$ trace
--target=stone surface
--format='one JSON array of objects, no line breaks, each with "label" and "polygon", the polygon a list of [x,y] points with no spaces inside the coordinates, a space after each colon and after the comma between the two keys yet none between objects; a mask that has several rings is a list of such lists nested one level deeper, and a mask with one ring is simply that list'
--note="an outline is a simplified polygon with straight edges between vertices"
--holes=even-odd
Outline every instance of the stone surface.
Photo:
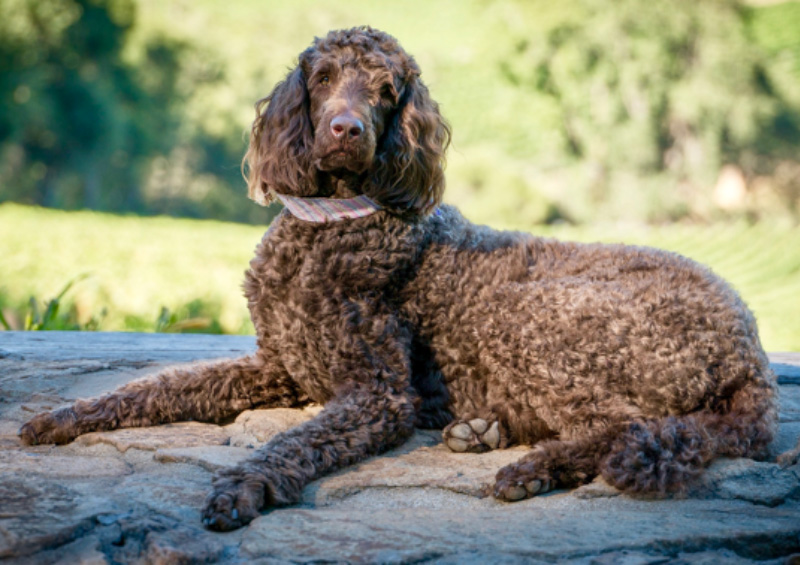
[{"label": "stone surface", "polygon": [[241,447],[212,446],[196,447],[161,449],[156,452],[154,459],[161,463],[186,463],[196,465],[210,472],[214,472],[222,468],[234,465],[246,459],[253,453],[252,449]]},{"label": "stone surface", "polygon": [[229,442],[230,436],[219,426],[194,422],[184,422],[144,428],[114,430],[107,432],[99,432],[89,433],[79,437],[74,441],[78,445],[89,446],[101,443],[111,445],[124,454],[130,448],[151,451],[173,447],[189,447],[215,445],[221,445]]},{"label": "stone surface", "polygon": [[535,498],[509,505],[487,499],[455,511],[413,507],[372,508],[369,512],[359,513],[349,509],[285,509],[271,512],[252,523],[242,538],[241,553],[248,557],[270,554],[281,559],[303,561],[317,560],[368,563],[414,562],[435,559],[455,553],[466,555],[478,552],[553,561],[628,549],[648,551],[663,555],[723,549],[731,550],[747,559],[776,558],[787,547],[797,543],[799,506],[794,503],[780,510],[754,506],[746,502],[694,500],[642,501],[623,496],[589,500],[577,500],[565,493],[559,496]]},{"label": "stone surface", "polygon": [[276,434],[298,425],[313,418],[322,408],[318,406],[312,406],[301,410],[280,408],[268,410],[249,410],[242,413],[237,417],[234,423],[226,426],[226,432],[229,436],[231,446],[240,447],[258,447],[264,444]]},{"label": "stone surface", "polygon": [[526,453],[527,448],[523,447],[494,451],[483,454],[454,453],[441,443],[441,432],[422,429],[406,444],[390,453],[387,457],[372,458],[362,463],[323,478],[305,489],[302,501],[319,506],[326,506],[366,489],[395,489],[399,496],[404,496],[407,489],[421,488],[446,490],[478,498],[486,496],[488,487],[493,484],[494,477],[498,469],[517,460]]},{"label": "stone surface", "polygon": [[[9,563],[264,563],[306,562],[399,563],[424,561],[433,563],[706,564],[785,563],[790,555],[800,553],[800,465],[783,469],[771,461],[717,460],[685,496],[659,500],[622,494],[600,480],[571,491],[557,490],[519,503],[505,504],[485,495],[498,469],[523,455],[524,447],[478,454],[452,452],[442,444],[439,431],[421,430],[404,446],[309,484],[299,505],[268,511],[246,528],[225,535],[206,531],[200,526],[200,510],[215,471],[243,460],[277,433],[311,419],[321,408],[246,411],[227,426],[191,423],[89,434],[66,446],[22,447],[16,435],[19,426],[37,412],[111,390],[121,384],[176,364],[246,354],[254,348],[253,338],[241,337],[71,333],[0,333],[0,558]],[[781,426],[772,450],[773,456],[796,445],[800,429],[800,354],[776,354],[772,359],[781,384]]]},{"label": "stone surface", "polygon": [[800,498],[800,466],[783,469],[772,463],[754,461],[750,459],[721,459],[714,461],[702,478],[701,484],[696,487],[692,494],[696,496],[707,496],[716,498],[745,500],[759,505],[776,506],[789,499]]},{"label": "stone surface", "polygon": [[800,422],[800,382],[796,386],[782,386],[780,390],[780,422]]},{"label": "stone surface", "polygon": [[792,449],[797,445],[797,439],[800,438],[800,421],[795,422],[783,422],[779,427],[778,433],[774,441],[770,446],[770,454],[775,457],[780,454]]}]

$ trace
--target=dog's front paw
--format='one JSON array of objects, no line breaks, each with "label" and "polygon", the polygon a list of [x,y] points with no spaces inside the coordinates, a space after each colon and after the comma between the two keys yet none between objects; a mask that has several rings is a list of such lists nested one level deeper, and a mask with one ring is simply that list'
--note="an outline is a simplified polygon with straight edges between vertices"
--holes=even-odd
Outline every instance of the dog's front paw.
[{"label": "dog's front paw", "polygon": [[43,413],[36,416],[20,428],[19,433],[20,438],[26,445],[49,444],[65,444],[75,439],[78,435],[76,414],[72,408],[64,408],[51,412]]},{"label": "dog's front paw", "polygon": [[260,515],[260,511],[265,505],[266,493],[264,484],[251,478],[231,474],[214,479],[214,490],[206,499],[203,512],[203,524],[210,529],[220,531],[230,531],[245,526]]},{"label": "dog's front paw", "polygon": [[518,501],[551,491],[555,488],[556,482],[545,472],[537,472],[528,464],[515,463],[502,468],[497,475],[493,495],[499,500],[510,502]]},{"label": "dog's front paw", "polygon": [[454,452],[464,452],[481,453],[501,447],[502,437],[499,421],[488,421],[482,418],[473,418],[468,420],[464,419],[455,421],[448,425],[443,431],[443,439],[446,445]]}]

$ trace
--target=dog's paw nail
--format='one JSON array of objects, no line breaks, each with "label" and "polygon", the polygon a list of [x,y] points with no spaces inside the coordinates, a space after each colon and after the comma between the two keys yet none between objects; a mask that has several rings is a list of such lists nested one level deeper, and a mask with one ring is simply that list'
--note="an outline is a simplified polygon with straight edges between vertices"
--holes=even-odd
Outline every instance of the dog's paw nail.
[{"label": "dog's paw nail", "polygon": [[238,520],[239,516],[239,513],[237,509],[235,507],[232,511],[231,515],[233,520]]},{"label": "dog's paw nail", "polygon": [[447,440],[447,444],[449,448],[453,451],[458,452],[466,452],[470,444],[466,441],[455,437],[452,437]]},{"label": "dog's paw nail", "polygon": [[525,484],[525,488],[529,494],[533,495],[538,493],[542,488],[542,482],[538,480],[534,480]]},{"label": "dog's paw nail", "polygon": [[[488,423],[484,420],[480,418],[475,418],[468,422],[469,427],[477,434],[482,434],[486,431],[488,427]],[[466,437],[461,439],[467,439]]]},{"label": "dog's paw nail", "polygon": [[506,488],[503,493],[504,498],[510,501],[517,501],[522,499],[527,496],[527,491],[525,487],[521,485],[517,485]]},{"label": "dog's paw nail", "polygon": [[482,442],[487,445],[492,449],[497,449],[500,443],[500,439],[499,426],[498,422],[494,422],[486,433],[481,437]]},{"label": "dog's paw nail", "polygon": [[472,438],[473,434],[472,430],[468,424],[461,423],[454,426],[450,429],[449,433],[452,438],[456,438],[460,440],[468,440]]}]

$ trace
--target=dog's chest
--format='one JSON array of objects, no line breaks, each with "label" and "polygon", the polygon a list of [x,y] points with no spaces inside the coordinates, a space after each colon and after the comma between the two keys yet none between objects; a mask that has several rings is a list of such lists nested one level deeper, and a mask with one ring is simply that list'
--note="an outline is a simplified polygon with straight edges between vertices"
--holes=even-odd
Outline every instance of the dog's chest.
[{"label": "dog's chest", "polygon": [[396,241],[393,253],[388,253],[373,233],[358,234],[339,234],[338,240],[330,237],[309,246],[294,245],[284,242],[264,246],[251,267],[245,287],[250,303],[251,313],[260,339],[268,341],[268,348],[276,353],[289,374],[314,401],[324,402],[333,396],[338,388],[366,362],[365,345],[383,341],[394,332],[385,328],[380,321],[392,319],[392,298],[407,273],[410,259],[397,252]]}]

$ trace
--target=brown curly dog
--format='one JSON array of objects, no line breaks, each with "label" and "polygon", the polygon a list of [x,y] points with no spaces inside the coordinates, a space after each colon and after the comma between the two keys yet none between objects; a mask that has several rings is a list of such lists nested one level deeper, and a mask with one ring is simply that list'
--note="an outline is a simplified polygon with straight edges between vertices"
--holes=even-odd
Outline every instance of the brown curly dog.
[{"label": "brown curly dog", "polygon": [[242,527],[267,507],[295,503],[309,481],[403,443],[417,427],[444,428],[444,441],[454,451],[482,451],[521,443],[535,446],[529,454],[498,472],[493,495],[508,502],[586,483],[598,475],[621,490],[663,493],[682,489],[716,456],[763,456],[776,428],[776,382],[759,341],[754,317],[729,285],[702,266],[674,254],[646,248],[566,243],[472,225],[453,207],[440,204],[444,185],[443,161],[451,132],[420,78],[419,67],[391,36],[366,27],[328,33],[300,55],[297,67],[258,105],[246,160],[251,198],[264,202],[277,196],[287,205],[266,233],[246,274],[245,289],[259,347],[250,357],[164,373],[131,383],[107,395],[35,417],[19,432],[27,443],[65,443],[86,432],[187,420],[222,422],[247,409],[325,404],[315,419],[275,437],[247,461],[217,474],[204,509],[204,524],[219,531]]}]

